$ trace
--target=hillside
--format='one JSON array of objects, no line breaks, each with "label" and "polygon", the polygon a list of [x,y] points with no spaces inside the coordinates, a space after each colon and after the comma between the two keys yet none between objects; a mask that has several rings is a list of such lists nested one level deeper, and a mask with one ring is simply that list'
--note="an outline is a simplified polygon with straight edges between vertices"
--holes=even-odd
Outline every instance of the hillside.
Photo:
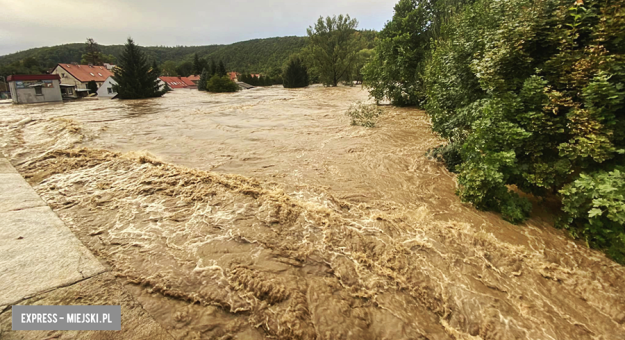
[{"label": "hillside", "polygon": [[[306,45],[307,37],[278,37],[245,41],[227,45],[187,46],[166,47],[160,46],[141,47],[149,59],[161,64],[166,61],[172,61],[179,63],[191,60],[196,52],[201,58],[223,60],[231,70],[245,70],[253,72],[264,72],[276,67],[280,67],[290,54],[295,53]],[[35,58],[41,68],[50,68],[59,63],[79,62],[84,51],[85,47],[84,43],[73,43],[55,46],[35,48],[3,56],[0,56],[0,73],[10,65],[18,63],[26,59]],[[118,58],[122,51],[124,45],[100,45],[101,52]]]}]

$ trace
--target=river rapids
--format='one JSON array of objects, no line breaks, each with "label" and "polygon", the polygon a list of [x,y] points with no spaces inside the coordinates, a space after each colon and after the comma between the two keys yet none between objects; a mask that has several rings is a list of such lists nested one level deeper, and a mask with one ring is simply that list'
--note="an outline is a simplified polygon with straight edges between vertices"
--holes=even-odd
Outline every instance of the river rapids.
[{"label": "river rapids", "polygon": [[556,210],[547,202],[536,201],[533,217],[523,225],[511,225],[495,214],[478,211],[457,199],[455,176],[425,154],[443,141],[431,133],[428,116],[421,110],[385,106],[375,128],[352,127],[345,113],[352,103],[369,100],[361,87],[286,89],[272,86],[229,94],[211,94],[185,90],[175,91],[157,99],[131,101],[91,100],[45,105],[0,105],[0,149],[82,242],[124,283],[124,287],[165,330],[178,339],[625,339],[625,268],[553,228]]}]

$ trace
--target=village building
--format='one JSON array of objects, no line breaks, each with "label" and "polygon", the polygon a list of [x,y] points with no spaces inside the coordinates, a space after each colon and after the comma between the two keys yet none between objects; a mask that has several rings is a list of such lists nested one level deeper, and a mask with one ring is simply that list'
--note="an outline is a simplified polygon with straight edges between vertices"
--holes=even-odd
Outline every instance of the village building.
[{"label": "village building", "polygon": [[167,84],[172,90],[189,89],[189,85],[185,82],[179,77],[171,77],[161,76],[163,77],[159,77],[159,79]]},{"label": "village building", "polygon": [[102,84],[99,88],[97,92],[98,97],[101,98],[112,98],[116,96],[117,94],[113,89],[113,85],[117,85],[117,83],[113,80],[112,76],[109,76]]},{"label": "village building", "polygon": [[[107,99],[114,99],[117,95],[117,93],[112,86],[117,85],[117,82],[113,79],[112,75],[104,81],[100,87],[97,92],[98,98]],[[159,77],[159,88],[162,90],[165,85],[165,83]]]},{"label": "village building", "polygon": [[14,103],[23,104],[50,102],[62,102],[63,99],[61,94],[60,83],[60,77],[57,75],[47,75],[12,75],[7,77],[7,79],[12,99]]},{"label": "village building", "polygon": [[113,75],[112,70],[114,67],[113,65],[97,66],[90,65],[64,64],[59,64],[52,70],[51,74],[59,74],[61,81],[62,93],[64,97],[73,97],[84,96],[88,94],[88,83],[91,81],[95,81],[99,89],[108,77]]},{"label": "village building", "polygon": [[187,85],[189,89],[196,89],[198,88],[197,85],[199,81],[199,76],[196,76],[192,75],[188,77],[180,77],[181,80]]}]

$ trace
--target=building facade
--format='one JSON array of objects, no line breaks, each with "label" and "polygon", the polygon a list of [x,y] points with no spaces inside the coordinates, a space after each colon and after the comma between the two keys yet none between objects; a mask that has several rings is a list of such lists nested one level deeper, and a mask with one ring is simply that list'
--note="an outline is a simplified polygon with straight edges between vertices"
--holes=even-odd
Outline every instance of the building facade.
[{"label": "building facade", "polygon": [[14,103],[23,104],[27,104],[49,102],[62,102],[62,99],[60,83],[60,77],[57,75],[12,75],[7,78],[12,99]]},{"label": "building facade", "polygon": [[118,94],[113,90],[113,85],[117,85],[117,84],[113,79],[112,77],[108,77],[102,84],[99,88],[97,92],[98,97],[101,98],[112,98],[116,96]]},{"label": "building facade", "polygon": [[[63,85],[64,89],[69,87],[73,88],[72,93],[88,91],[88,83],[91,81],[95,81],[99,89],[108,77],[113,76],[112,67],[106,66],[79,65],[77,64],[58,64],[50,74],[59,74],[61,81],[61,85]],[[70,91],[66,89],[68,94]]]}]

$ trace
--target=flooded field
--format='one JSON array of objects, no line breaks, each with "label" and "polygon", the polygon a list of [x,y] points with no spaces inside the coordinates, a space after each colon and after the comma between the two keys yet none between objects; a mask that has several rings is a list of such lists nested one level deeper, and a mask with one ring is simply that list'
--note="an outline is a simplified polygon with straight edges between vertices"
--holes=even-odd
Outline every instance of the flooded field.
[{"label": "flooded field", "polygon": [[430,132],[428,117],[420,110],[385,106],[375,129],[351,126],[344,112],[356,101],[367,101],[367,93],[359,88],[313,88],[292,90],[275,87],[228,94],[211,94],[188,91],[174,92],[158,99],[135,101],[102,100],[31,106],[0,105],[0,149],[77,236],[101,260],[150,315],[176,339],[625,339],[625,269],[552,228],[554,216],[538,201],[535,216],[523,225],[513,226],[494,214],[477,211],[455,197],[456,179],[441,165],[425,157],[426,151],[442,142]]}]

